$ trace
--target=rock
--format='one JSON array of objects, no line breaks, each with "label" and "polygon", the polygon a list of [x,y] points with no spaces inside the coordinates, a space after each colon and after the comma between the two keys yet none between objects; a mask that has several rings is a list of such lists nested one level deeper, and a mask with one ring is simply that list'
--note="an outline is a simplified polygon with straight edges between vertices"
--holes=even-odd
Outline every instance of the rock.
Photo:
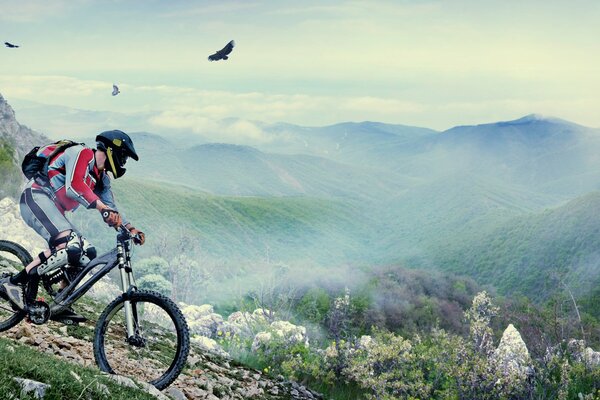
[{"label": "rock", "polygon": [[190,332],[193,334],[197,334],[213,338],[217,336],[219,332],[222,335],[224,331],[224,321],[222,316],[215,313],[210,313],[212,314],[205,315],[199,318],[195,319],[188,318],[188,324],[190,328]]},{"label": "rock", "polygon": [[32,396],[37,399],[44,399],[47,389],[51,387],[50,385],[35,381],[16,377],[12,378],[18,382],[21,387],[21,396],[25,397],[26,396]]},{"label": "rock", "polygon": [[198,306],[196,305],[185,305],[184,303],[180,303],[181,308],[183,313],[187,320],[194,320],[199,319],[206,316],[214,313],[214,309],[212,305],[206,304]]},{"label": "rock", "polygon": [[140,387],[145,391],[160,400],[170,400],[169,397],[168,397],[158,390],[157,388],[150,384],[142,381],[143,382],[139,382]]},{"label": "rock", "polygon": [[504,379],[500,383],[506,387],[518,387],[526,381],[527,377],[531,370],[531,359],[527,348],[519,333],[511,323],[504,332],[498,347],[493,353],[491,358],[492,362],[496,369]]},{"label": "rock", "polygon": [[187,387],[183,389],[183,390],[186,396],[191,399],[205,399],[209,397],[207,396],[212,395],[212,394],[200,388],[194,387]]},{"label": "rock", "polygon": [[34,334],[32,330],[28,324],[20,324],[18,328],[14,335],[14,339],[19,340],[24,337],[33,339],[34,341]]},{"label": "rock", "polygon": [[171,399],[176,400],[187,400],[187,398],[183,392],[177,388],[175,387],[169,387],[165,392]]},{"label": "rock", "polygon": [[96,383],[96,389],[103,395],[110,398],[111,394],[108,388],[105,384],[97,382]]},{"label": "rock", "polygon": [[210,353],[215,354],[222,357],[230,357],[228,353],[214,340],[210,338],[203,336],[196,335],[191,338],[192,343],[198,346],[204,350]]},{"label": "rock", "polygon": [[584,349],[583,357],[587,365],[591,367],[599,367],[600,365],[600,352],[595,351],[589,347],[588,347]]},{"label": "rock", "polygon": [[119,375],[107,374],[106,376],[109,378],[113,380],[120,385],[132,388],[139,389],[138,387],[133,380],[127,377]]}]

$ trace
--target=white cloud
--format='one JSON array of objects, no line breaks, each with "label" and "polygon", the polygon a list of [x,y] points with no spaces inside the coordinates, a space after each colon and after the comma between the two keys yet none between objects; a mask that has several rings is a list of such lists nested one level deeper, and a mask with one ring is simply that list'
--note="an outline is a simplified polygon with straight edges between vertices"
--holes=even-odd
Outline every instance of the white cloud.
[{"label": "white cloud", "polygon": [[[507,120],[535,112],[562,118],[590,126],[599,126],[596,96],[592,93],[576,99],[555,95],[547,98],[538,95],[497,98],[495,97],[463,100],[422,98],[418,101],[397,97],[290,94],[273,94],[257,92],[231,92],[219,90],[204,90],[166,85],[142,86],[122,83],[120,96],[111,97],[112,82],[80,79],[61,76],[0,76],[0,91],[9,102],[14,98],[84,110],[103,111],[128,115],[131,127],[153,131],[170,130],[196,132],[212,140],[236,143],[268,142],[271,138],[257,124],[248,121],[285,122],[308,126],[326,125],[346,121],[361,121],[368,120],[444,129],[458,125]],[[68,116],[63,115],[61,123],[68,125]],[[85,122],[80,112],[76,124]],[[38,118],[35,126],[43,126],[44,122]],[[94,120],[96,124],[106,118],[101,116]],[[48,121],[47,125],[52,126],[56,122]],[[233,117],[234,122],[226,120]]]},{"label": "white cloud", "polygon": [[47,18],[66,14],[68,10],[83,4],[90,2],[86,0],[54,0],[50,1],[46,0],[3,0],[0,12],[0,20],[16,22],[30,22]]}]

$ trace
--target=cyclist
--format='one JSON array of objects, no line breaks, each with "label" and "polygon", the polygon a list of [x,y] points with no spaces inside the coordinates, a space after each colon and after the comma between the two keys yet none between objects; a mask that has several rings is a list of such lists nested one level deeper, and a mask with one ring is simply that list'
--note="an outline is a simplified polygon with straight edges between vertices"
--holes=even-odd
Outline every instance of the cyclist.
[{"label": "cyclist", "polygon": [[[23,220],[48,242],[49,249],[39,254],[24,270],[13,276],[0,280],[0,295],[8,299],[22,310],[26,307],[24,299],[24,286],[32,277],[66,264],[77,266],[85,264],[95,257],[95,249],[73,226],[65,216],[65,211],[73,211],[80,205],[100,211],[105,223],[115,228],[123,224],[138,238],[141,245],[145,240],[144,233],[132,226],[117,209],[111,189],[111,180],[107,173],[111,173],[116,180],[126,173],[124,166],[128,158],[139,159],[131,139],[127,134],[119,130],[101,132],[96,138],[96,150],[80,145],[73,145],[54,155],[48,164],[48,182],[44,185],[33,179],[28,182],[20,198],[20,209]],[[56,320],[70,320],[76,322],[84,322],[86,318],[69,309],[51,317]]]}]

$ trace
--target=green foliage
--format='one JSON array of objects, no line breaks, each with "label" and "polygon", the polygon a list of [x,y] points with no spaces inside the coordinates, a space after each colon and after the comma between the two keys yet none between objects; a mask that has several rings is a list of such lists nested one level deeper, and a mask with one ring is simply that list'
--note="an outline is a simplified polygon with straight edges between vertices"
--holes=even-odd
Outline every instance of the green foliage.
[{"label": "green foliage", "polygon": [[389,332],[374,330],[374,344],[358,349],[351,358],[349,366],[345,372],[350,378],[357,382],[365,389],[370,391],[368,398],[392,400],[398,398],[428,398],[432,388],[425,381],[423,372],[418,366],[418,361],[413,350],[413,346],[411,342]]},{"label": "green foliage", "polygon": [[331,299],[329,295],[325,289],[318,287],[312,287],[300,299],[296,307],[296,311],[303,320],[315,323],[322,323],[324,320],[329,310]]},{"label": "green foliage", "polygon": [[149,274],[143,276],[137,280],[138,288],[156,291],[167,296],[171,295],[172,289],[172,284],[166,279],[161,275],[155,274]]},{"label": "green foliage", "polygon": [[20,192],[20,187],[24,179],[23,175],[14,158],[15,151],[12,145],[5,139],[0,139],[0,199],[8,196],[16,199]]},{"label": "green foliage", "polygon": [[[542,400],[578,398],[580,392],[584,399],[594,399],[600,389],[600,367],[591,368],[564,346],[550,347],[546,353],[533,359],[523,359],[524,364],[519,367],[501,362],[494,353],[498,343],[491,330],[494,321],[502,314],[486,292],[477,294],[465,316],[469,324],[469,336],[463,336],[436,329],[424,331],[407,338],[384,329],[373,328],[373,335],[329,341],[324,349],[314,345],[306,346],[302,343],[290,343],[275,336],[268,344],[251,349],[251,340],[242,340],[229,336],[221,341],[234,351],[235,357],[249,361],[257,368],[310,384],[311,388],[318,388],[332,399],[435,399],[458,400],[477,399],[488,400],[503,399],[512,400],[533,398]],[[347,305],[353,302],[348,294],[337,298],[330,307],[329,318],[334,317],[342,320],[350,309]],[[342,310],[344,315],[334,316],[331,310]]]},{"label": "green foliage", "polygon": [[492,284],[503,294],[524,294],[537,301],[544,301],[563,288],[554,281],[554,275],[564,275],[565,282],[576,289],[574,294],[577,298],[586,296],[594,287],[600,275],[597,259],[597,251],[600,246],[600,220],[597,216],[597,211],[600,206],[600,193],[593,192],[572,201],[557,208],[538,213],[515,217],[507,221],[501,221],[486,230],[475,229],[472,236],[458,236],[444,247],[440,246],[432,249],[436,264],[442,269],[470,276],[483,284]]},{"label": "green foliage", "polygon": [[145,258],[135,262],[135,267],[136,275],[141,277],[152,274],[160,275],[166,279],[169,273],[169,263],[164,259],[160,257],[156,256]]}]

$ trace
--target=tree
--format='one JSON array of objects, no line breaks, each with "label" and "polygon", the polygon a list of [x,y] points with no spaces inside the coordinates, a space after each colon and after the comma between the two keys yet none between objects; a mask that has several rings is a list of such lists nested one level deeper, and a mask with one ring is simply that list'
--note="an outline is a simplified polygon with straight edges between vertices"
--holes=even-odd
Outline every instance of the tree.
[{"label": "tree", "polygon": [[149,274],[144,276],[137,281],[138,286],[142,289],[151,290],[156,291],[167,296],[171,295],[172,286],[170,282],[166,280],[163,276],[156,274]]}]

